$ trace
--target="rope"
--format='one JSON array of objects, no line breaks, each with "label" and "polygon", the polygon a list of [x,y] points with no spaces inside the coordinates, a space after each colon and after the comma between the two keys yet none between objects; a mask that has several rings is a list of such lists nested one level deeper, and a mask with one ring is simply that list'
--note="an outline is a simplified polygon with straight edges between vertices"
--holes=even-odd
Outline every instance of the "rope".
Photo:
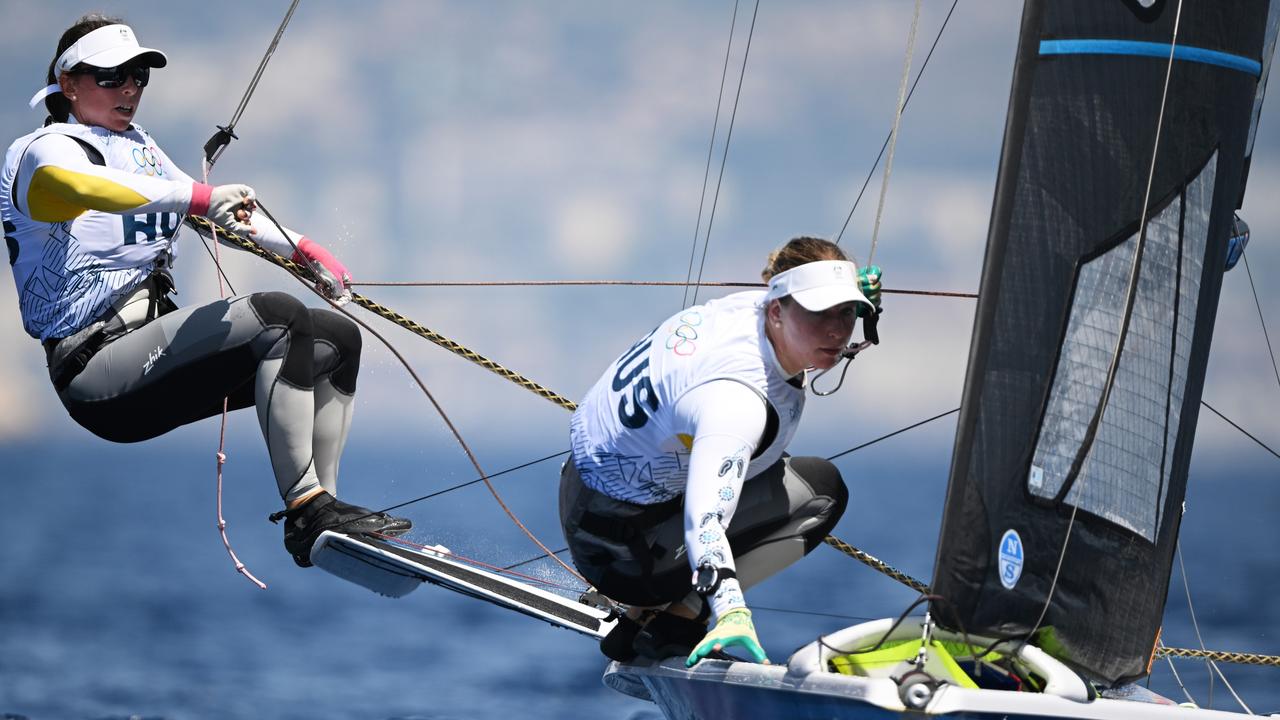
[{"label": "rope", "polygon": [[715,140],[722,103],[728,65],[736,24],[736,17],[738,10],[738,1],[735,0],[731,22],[731,26],[725,56],[713,125],[704,172],[704,177],[700,197],[700,202],[695,226],[695,230],[691,245],[691,252],[686,277],[684,296],[682,298],[682,307],[687,305],[689,288],[693,283],[692,269],[697,250],[697,240],[701,225],[701,218],[703,213],[711,163],[714,151]]},{"label": "rope", "polygon": [[[1157,658],[1178,658],[1205,659],[1215,662],[1280,667],[1280,656],[1251,653],[1168,647],[1162,645],[1154,652]],[[927,585],[873,556],[832,536],[824,537],[824,542],[850,557],[918,592],[926,594],[930,591]]]},{"label": "rope", "polygon": [[[331,307],[362,327],[383,343],[405,367],[436,410],[501,508],[513,523],[539,548],[546,553],[572,575],[586,582],[576,570],[556,557],[527,527],[503,500],[480,465],[478,460],[445,411],[408,362],[388,340],[366,323],[317,290],[306,279],[312,275],[310,269],[286,259],[251,242],[226,231],[205,219],[188,217],[188,223],[201,232],[212,232],[216,240],[220,235],[236,245],[287,269],[296,278],[328,303]],[[258,207],[279,229],[284,236],[288,235],[266,208],[259,202]],[[476,357],[497,367],[495,363],[471,352]],[[466,349],[442,336],[437,336],[466,351]],[[353,294],[353,303],[358,297]]]},{"label": "rope", "polygon": [[[551,390],[521,375],[402,315],[359,294],[352,293],[352,302],[407,330],[416,334],[542,397],[570,410],[576,409],[576,404]],[[270,252],[249,241],[219,229],[215,230],[221,239],[271,262],[301,277],[307,277],[310,272],[308,268]],[[204,218],[188,217],[187,224],[204,234],[215,232],[213,224]]]},{"label": "rope", "polygon": [[[698,275],[698,280],[700,284],[705,264],[710,235],[718,203],[719,193],[727,160],[727,156],[736,119],[736,114],[740,97],[759,7],[759,0],[756,1],[751,24],[749,30],[738,84],[726,137],[718,179],[704,239],[703,250]],[[697,305],[697,286],[695,290],[690,305]]]},{"label": "rope", "polygon": [[871,246],[866,265],[872,265],[878,239],[878,232],[880,227],[889,184],[902,115],[904,108],[911,63],[913,57],[922,0],[915,0],[912,22],[908,38],[903,70],[886,159],[883,179],[872,233]]},{"label": "rope", "polygon": [[1167,657],[1191,659],[1205,659],[1217,662],[1263,666],[1280,667],[1280,656],[1253,653],[1179,648],[1162,646],[1157,649],[1155,654],[1157,658]]},{"label": "rope", "polygon": [[[858,194],[835,240],[836,244],[840,242],[846,229],[864,194],[874,173],[886,151],[893,134],[891,130],[886,136],[875,162],[869,170]],[[921,79],[947,25],[959,1],[953,0],[952,5],[938,32],[929,51],[903,104],[904,111]]]},{"label": "rope", "polygon": [[[216,507],[217,527],[225,549],[233,563],[235,570],[245,577],[260,589],[267,590],[267,585],[257,578],[238,557],[233,549],[226,531],[227,524],[223,515],[223,468],[227,460],[225,449],[225,437],[228,417],[229,397],[224,397],[220,419],[219,443],[216,453]],[[226,290],[232,286],[222,270],[219,248],[216,241],[211,251],[207,245],[204,245],[213,260],[218,280],[220,298],[226,299]],[[203,181],[207,183],[211,163],[204,163]]]},{"label": "rope", "polygon": [[908,575],[879,559],[833,536],[824,537],[824,542],[850,557],[922,594],[927,594],[930,590],[924,583]]},{"label": "rope", "polygon": [[[563,286],[633,286],[660,287],[696,285],[704,287],[764,288],[767,284],[758,282],[723,282],[701,281],[694,283],[675,281],[576,280],[515,280],[511,281],[364,281],[347,283],[349,287],[361,286],[378,287],[540,287]],[[934,291],[886,288],[881,291],[885,294],[892,294],[970,299],[977,299],[977,293],[971,293],[951,291]]]}]

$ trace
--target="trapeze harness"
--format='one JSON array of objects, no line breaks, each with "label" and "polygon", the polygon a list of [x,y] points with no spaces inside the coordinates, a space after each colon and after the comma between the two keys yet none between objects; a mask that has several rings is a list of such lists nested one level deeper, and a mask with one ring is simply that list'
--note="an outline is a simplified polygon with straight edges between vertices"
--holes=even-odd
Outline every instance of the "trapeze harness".
[{"label": "trapeze harness", "polygon": [[[44,344],[52,383],[71,417],[95,435],[117,442],[138,442],[221,412],[225,396],[230,410],[256,405],[282,498],[288,501],[321,486],[335,494],[337,458],[348,427],[362,344],[355,324],[334,312],[309,309],[287,293],[254,293],[180,310],[169,296],[175,291],[168,271],[174,256],[173,240],[192,201],[193,180],[175,166],[142,129],[134,126],[122,133],[71,123],[51,124],[14,142],[7,151],[0,189],[0,211],[25,330]],[[289,247],[283,238],[263,237],[263,246]]]},{"label": "trapeze harness", "polygon": [[839,520],[847,504],[847,490],[838,470],[825,459],[784,455],[795,431],[804,405],[803,377],[786,377],[763,330],[764,291],[739,293],[679,312],[634,345],[607,369],[576,411],[570,425],[572,456],[563,467],[560,492],[561,520],[573,559],[585,578],[610,598],[635,606],[655,606],[703,595],[702,609],[718,615],[745,604],[741,591],[795,561],[818,545]]}]

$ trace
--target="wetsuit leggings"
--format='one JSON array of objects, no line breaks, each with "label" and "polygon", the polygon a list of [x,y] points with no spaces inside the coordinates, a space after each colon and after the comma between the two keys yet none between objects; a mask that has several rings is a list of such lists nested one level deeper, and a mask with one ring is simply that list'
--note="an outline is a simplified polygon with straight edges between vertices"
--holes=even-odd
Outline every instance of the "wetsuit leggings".
[{"label": "wetsuit leggings", "polygon": [[[608,597],[636,607],[651,607],[682,601],[696,613],[705,606],[691,590],[692,573],[684,546],[683,497],[648,506],[617,500],[585,486],[571,460],[561,470],[560,509],[562,524],[573,560],[586,579]],[[746,589],[795,562],[819,544],[840,519],[848,503],[848,491],[836,466],[821,458],[786,456],[747,482],[727,532],[740,584]]]},{"label": "wetsuit leggings", "polygon": [[362,340],[357,325],[333,311],[310,309],[288,293],[266,292],[234,297],[199,306],[176,309],[113,340],[98,350],[58,396],[74,419],[96,435],[115,442],[135,442],[156,437],[182,425],[221,413],[225,396],[230,410],[255,406],[281,496],[288,502],[320,486],[335,495],[338,462],[350,425]]}]

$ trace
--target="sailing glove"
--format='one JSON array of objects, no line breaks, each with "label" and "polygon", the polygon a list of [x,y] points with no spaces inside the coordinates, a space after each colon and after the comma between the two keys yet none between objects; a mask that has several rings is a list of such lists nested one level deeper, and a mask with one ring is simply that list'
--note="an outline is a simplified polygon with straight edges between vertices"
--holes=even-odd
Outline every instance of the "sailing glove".
[{"label": "sailing glove", "polygon": [[226,231],[245,237],[249,236],[253,227],[247,222],[256,204],[256,194],[252,187],[239,184],[213,186],[208,197],[208,206],[204,216]]},{"label": "sailing glove", "polygon": [[727,647],[734,646],[743,648],[755,662],[770,663],[758,640],[749,608],[736,608],[720,616],[715,626],[694,649],[686,661],[686,666],[691,667],[699,661],[712,653],[721,651]]},{"label": "sailing glove", "polygon": [[318,288],[324,296],[341,305],[351,300],[352,294],[348,285],[352,279],[347,269],[334,255],[317,243],[304,236],[297,243],[297,249],[291,258],[294,262],[305,265],[315,274]]},{"label": "sailing glove", "polygon": [[858,271],[858,286],[863,295],[874,305],[875,311],[861,303],[857,303],[857,312],[859,317],[865,318],[870,316],[879,310],[881,302],[881,279],[882,271],[880,267],[875,265],[870,265]]}]

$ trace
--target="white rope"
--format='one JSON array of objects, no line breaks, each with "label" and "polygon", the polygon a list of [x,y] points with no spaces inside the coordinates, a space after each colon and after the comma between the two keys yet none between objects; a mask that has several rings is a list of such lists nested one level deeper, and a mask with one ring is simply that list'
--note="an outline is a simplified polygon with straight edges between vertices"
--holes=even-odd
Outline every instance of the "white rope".
[{"label": "white rope", "polygon": [[[1190,704],[1198,706],[1194,698],[1187,689],[1170,656],[1166,655],[1165,659],[1168,664],[1177,684]],[[1161,641],[1159,646],[1164,647],[1163,641]]]},{"label": "white rope", "polygon": [[907,88],[915,45],[922,0],[915,0],[912,22],[908,39],[893,125],[891,131],[880,195],[872,233],[871,247],[866,265],[872,264],[878,239],[878,232],[880,227],[892,169],[898,135],[906,98]]},{"label": "white rope", "polygon": [[1255,714],[1244,702],[1236,692],[1218,666],[1216,662],[1210,660],[1209,662],[1212,669],[1216,671],[1221,680],[1227,687],[1229,691],[1240,706],[1244,709],[1247,714],[1251,715]]},{"label": "white rope", "polygon": [[[1181,549],[1180,539],[1176,544],[1176,552],[1179,564],[1181,577],[1189,612],[1196,638],[1201,650],[1207,650],[1198,624],[1198,619],[1193,603],[1189,586],[1189,582]],[[1212,707],[1213,672],[1213,663],[1211,659],[1207,659],[1206,664],[1209,671],[1209,703]]]}]

